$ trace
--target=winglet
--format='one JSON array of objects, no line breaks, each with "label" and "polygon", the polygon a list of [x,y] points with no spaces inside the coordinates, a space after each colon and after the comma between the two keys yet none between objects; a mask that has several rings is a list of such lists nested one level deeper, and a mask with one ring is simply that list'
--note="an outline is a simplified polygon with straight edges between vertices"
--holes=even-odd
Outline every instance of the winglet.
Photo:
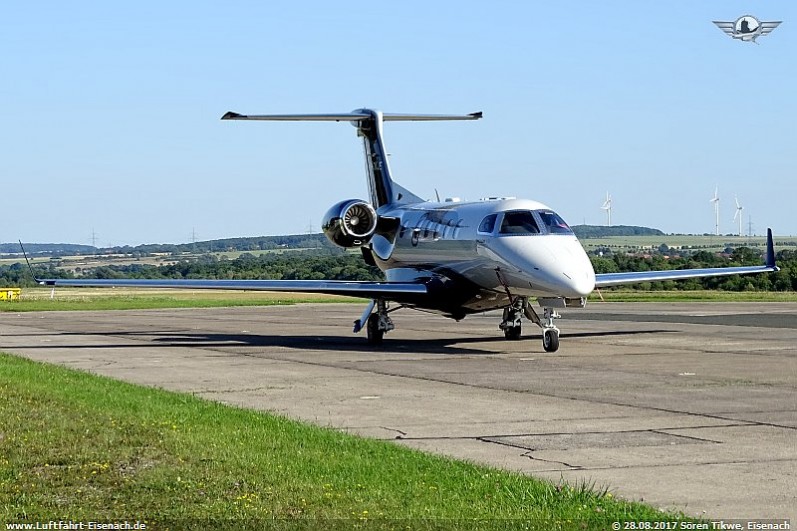
[{"label": "winglet", "polygon": [[227,111],[221,118],[221,120],[224,120],[239,119],[245,116],[242,114],[230,111]]},{"label": "winglet", "polygon": [[766,260],[765,265],[775,271],[779,270],[775,262],[775,255],[773,241],[772,232],[771,228],[767,228],[767,239]]}]

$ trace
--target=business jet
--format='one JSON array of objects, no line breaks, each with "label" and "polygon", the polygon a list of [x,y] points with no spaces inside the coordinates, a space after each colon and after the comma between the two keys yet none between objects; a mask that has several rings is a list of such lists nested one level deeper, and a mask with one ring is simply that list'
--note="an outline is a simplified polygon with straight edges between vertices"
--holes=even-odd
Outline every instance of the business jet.
[{"label": "business jet", "polygon": [[[559,330],[555,324],[561,308],[584,308],[588,295],[596,288],[645,282],[777,271],[770,229],[764,265],[756,266],[595,274],[589,258],[566,221],[551,208],[537,201],[497,196],[476,201],[425,201],[393,180],[383,139],[383,123],[393,121],[479,120],[483,113],[458,115],[390,114],[368,108],[340,114],[245,115],[227,111],[221,120],[276,121],[320,121],[351,122],[364,143],[369,198],[339,201],[324,215],[322,226],[325,235],[340,248],[359,248],[365,261],[385,272],[386,282],[361,282],[310,280],[187,280],[45,279],[38,282],[47,286],[118,287],[146,287],[307,292],[353,296],[370,300],[360,317],[354,321],[354,334],[365,328],[369,344],[380,344],[385,334],[395,328],[390,313],[402,307],[435,312],[456,320],[477,312],[504,309],[499,327],[508,340],[519,340],[524,317],[541,328],[544,351],[553,352],[559,349]],[[531,304],[536,299],[542,315]]]}]

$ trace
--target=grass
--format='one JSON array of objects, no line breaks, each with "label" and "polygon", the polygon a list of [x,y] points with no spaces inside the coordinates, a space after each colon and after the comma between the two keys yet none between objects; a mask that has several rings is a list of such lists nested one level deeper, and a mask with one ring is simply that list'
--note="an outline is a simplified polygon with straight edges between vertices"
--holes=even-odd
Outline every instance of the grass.
[{"label": "grass", "polygon": [[618,500],[605,490],[593,490],[590,485],[558,485],[517,474],[419,452],[386,442],[365,439],[271,415],[227,406],[186,395],[138,386],[0,353],[0,523],[60,520],[87,521],[146,521],[149,529],[265,529],[608,529],[613,521],[656,521],[682,518],[641,504]]},{"label": "grass", "polygon": [[162,289],[104,288],[56,288],[55,298],[50,299],[51,288],[23,288],[20,301],[0,303],[0,311],[24,312],[35,311],[108,310],[183,308],[201,308],[247,306],[262,306],[292,304],[312,302],[316,303],[331,302],[359,302],[363,300],[329,295],[242,291]]},{"label": "grass", "polygon": [[602,300],[606,302],[696,302],[700,301],[705,302],[797,302],[797,292],[776,292],[750,291],[736,292],[713,290],[697,290],[691,291],[669,290],[653,291],[604,289],[592,293],[589,297],[589,302],[598,304]]}]

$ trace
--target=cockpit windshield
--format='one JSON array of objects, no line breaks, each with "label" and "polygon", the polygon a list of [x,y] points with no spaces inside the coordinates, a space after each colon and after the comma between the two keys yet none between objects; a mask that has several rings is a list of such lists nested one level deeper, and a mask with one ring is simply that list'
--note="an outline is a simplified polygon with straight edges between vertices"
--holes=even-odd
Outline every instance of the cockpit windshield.
[{"label": "cockpit windshield", "polygon": [[[520,235],[543,234],[573,234],[572,230],[560,216],[551,210],[543,209],[531,211],[529,210],[520,210],[504,212],[499,231],[500,235]],[[483,226],[488,220],[489,217],[484,219]],[[481,227],[479,231],[486,232]]]},{"label": "cockpit windshield", "polygon": [[537,210],[536,213],[537,213],[550,234],[573,234],[572,230],[560,216],[551,210]]},{"label": "cockpit windshield", "polygon": [[505,213],[500,229],[500,234],[536,234],[540,233],[539,227],[531,211],[511,211]]}]

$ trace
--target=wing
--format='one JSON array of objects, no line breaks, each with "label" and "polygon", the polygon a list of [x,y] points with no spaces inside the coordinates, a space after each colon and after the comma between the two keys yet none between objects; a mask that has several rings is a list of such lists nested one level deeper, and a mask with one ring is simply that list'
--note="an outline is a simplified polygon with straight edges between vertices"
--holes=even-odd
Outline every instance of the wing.
[{"label": "wing", "polygon": [[653,271],[596,274],[596,288],[653,281],[676,280],[693,278],[723,276],[759,273],[777,271],[777,269],[764,266],[751,266],[747,267],[712,268],[681,270]]},{"label": "wing", "polygon": [[160,280],[130,279],[35,279],[39,284],[48,286],[97,287],[129,287],[230,290],[270,291],[283,292],[317,293],[350,296],[371,299],[381,298],[393,300],[403,300],[415,296],[428,294],[427,286],[423,283],[417,283],[317,280],[187,280],[165,279]]},{"label": "wing", "polygon": [[766,35],[772,32],[782,21],[771,21],[769,22],[760,22],[760,29],[761,35]]},{"label": "wing", "polygon": [[714,24],[725,33],[732,36],[735,34],[734,22],[713,21]]},{"label": "wing", "polygon": [[767,231],[767,249],[765,257],[765,264],[758,266],[749,266],[718,268],[710,268],[679,270],[651,271],[596,274],[595,288],[653,281],[678,280],[682,279],[750,274],[770,272],[774,272],[779,270],[775,263],[774,250],[771,228]]}]

